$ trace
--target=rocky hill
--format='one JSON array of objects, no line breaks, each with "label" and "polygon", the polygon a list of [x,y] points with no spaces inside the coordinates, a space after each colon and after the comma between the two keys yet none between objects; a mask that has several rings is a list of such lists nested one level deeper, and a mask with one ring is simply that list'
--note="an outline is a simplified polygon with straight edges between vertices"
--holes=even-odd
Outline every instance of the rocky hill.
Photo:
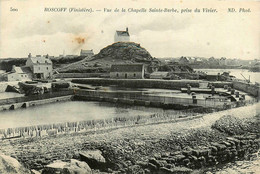
[{"label": "rocky hill", "polygon": [[81,61],[72,64],[62,68],[58,69],[59,72],[85,72],[89,73],[94,72],[108,72],[112,64],[134,63],[143,63],[149,65],[154,64],[152,65],[157,65],[161,62],[157,59],[152,57],[148,51],[144,48],[142,48],[139,44],[132,42],[118,42],[104,48],[97,54],[91,58],[87,58]]},{"label": "rocky hill", "polygon": [[110,59],[121,60],[125,60],[139,62],[145,62],[150,63],[150,62],[155,60],[146,49],[141,47],[140,44],[139,44],[132,42],[117,42],[102,49],[98,54],[94,56],[94,60],[103,59],[103,58]]}]

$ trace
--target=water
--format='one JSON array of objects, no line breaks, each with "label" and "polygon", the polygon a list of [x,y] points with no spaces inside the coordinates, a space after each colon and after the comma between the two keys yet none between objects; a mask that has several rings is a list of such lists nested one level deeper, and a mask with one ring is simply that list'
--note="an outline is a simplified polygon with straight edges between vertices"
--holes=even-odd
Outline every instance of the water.
[{"label": "water", "polygon": [[181,111],[169,110],[164,110],[160,108],[153,108],[138,106],[117,105],[115,104],[103,102],[68,101],[66,102],[60,102],[53,104],[49,104],[31,107],[24,109],[19,109],[10,111],[4,111],[0,112],[0,129],[6,128],[21,127],[34,125],[38,125],[54,123],[72,122],[97,119],[103,119],[115,117],[125,117],[141,115],[142,116],[147,116],[152,114],[157,113],[173,114],[177,116]]},{"label": "water", "polygon": [[230,72],[230,75],[235,76],[237,78],[242,80],[249,79],[249,75],[250,77],[250,82],[255,83],[255,82],[260,83],[260,72],[250,72],[249,70],[245,69],[194,69],[197,71],[212,72],[221,73],[226,72]]}]

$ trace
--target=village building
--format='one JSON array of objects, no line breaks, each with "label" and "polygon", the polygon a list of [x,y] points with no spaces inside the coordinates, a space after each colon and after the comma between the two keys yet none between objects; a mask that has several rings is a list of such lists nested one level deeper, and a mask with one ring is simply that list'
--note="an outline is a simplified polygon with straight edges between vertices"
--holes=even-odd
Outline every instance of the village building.
[{"label": "village building", "polygon": [[169,76],[169,72],[161,71],[156,71],[158,72],[154,72],[150,74],[150,79],[163,79],[168,77]]},{"label": "village building", "polygon": [[83,56],[90,57],[94,56],[94,53],[92,49],[90,50],[85,50],[81,49],[80,56]]},{"label": "village building", "polygon": [[47,57],[49,56],[43,57],[42,56],[32,57],[30,53],[26,62],[26,67],[29,67],[31,69],[33,76],[33,78],[40,79],[47,79],[52,77],[52,73],[53,67],[52,61]]},{"label": "village building", "polygon": [[14,64],[11,71],[6,73],[5,76],[6,74],[6,81],[26,81],[31,79],[32,75],[31,70],[27,67],[16,67]]},{"label": "village building", "polygon": [[215,57],[210,57],[208,60],[208,64],[214,66],[220,65],[219,64],[219,60],[214,58]]},{"label": "village building", "polygon": [[225,57],[221,57],[223,58],[220,58],[219,63],[221,66],[226,66],[227,64],[227,59]]},{"label": "village building", "polygon": [[182,64],[189,64],[189,59],[185,57],[182,56],[179,60],[179,63]]},{"label": "village building", "polygon": [[240,66],[240,60],[235,58],[233,59],[229,59],[227,63],[228,65],[235,66]]},{"label": "village building", "polygon": [[73,58],[79,56],[77,55],[67,55],[63,57],[69,58]]},{"label": "village building", "polygon": [[144,65],[142,64],[115,64],[111,66],[110,73],[110,78],[123,79],[143,79],[144,77]]},{"label": "village building", "polygon": [[126,30],[127,31],[116,31],[115,34],[114,38],[114,42],[130,42],[130,35],[127,27]]},{"label": "village building", "polygon": [[216,72],[207,72],[206,76],[206,80],[209,81],[218,81],[220,78],[220,73]]}]

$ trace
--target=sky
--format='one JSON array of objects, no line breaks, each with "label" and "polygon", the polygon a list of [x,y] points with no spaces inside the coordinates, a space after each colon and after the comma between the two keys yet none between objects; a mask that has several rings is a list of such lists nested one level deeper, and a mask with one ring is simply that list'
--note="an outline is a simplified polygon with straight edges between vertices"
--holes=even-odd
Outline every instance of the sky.
[{"label": "sky", "polygon": [[[190,1],[182,0],[178,1],[170,0],[97,0],[57,0],[53,1],[49,0],[42,1],[34,0],[0,0],[0,58],[11,58],[26,57],[30,52],[32,55],[41,54],[39,55],[47,54],[57,56],[61,54],[65,51],[66,55],[74,54],[79,55],[81,49],[93,49],[96,55],[103,48],[114,43],[114,35],[116,30],[124,30],[128,27],[130,34],[130,41],[138,43],[148,51],[152,56],[157,58],[168,57],[193,56],[204,57],[221,57],[247,59],[253,59],[260,58],[260,1],[222,1],[217,0],[201,1]],[[125,12],[113,12],[115,8],[128,10],[130,8],[138,9],[145,8],[149,11],[149,8],[173,8],[178,9],[179,13],[172,13],[166,12],[162,13],[148,12],[143,13]],[[180,13],[182,9],[188,9],[194,10],[196,8],[216,8],[218,13]],[[76,12],[72,13],[68,12],[69,8],[92,8],[93,13]],[[59,8],[62,7],[68,8],[66,12],[47,12],[43,10],[46,8]],[[251,13],[238,13],[239,8],[250,9]],[[235,13],[228,13],[228,8],[234,8],[238,11]],[[103,8],[112,9],[112,12],[105,12]],[[10,8],[15,9],[19,11],[11,11]]]}]

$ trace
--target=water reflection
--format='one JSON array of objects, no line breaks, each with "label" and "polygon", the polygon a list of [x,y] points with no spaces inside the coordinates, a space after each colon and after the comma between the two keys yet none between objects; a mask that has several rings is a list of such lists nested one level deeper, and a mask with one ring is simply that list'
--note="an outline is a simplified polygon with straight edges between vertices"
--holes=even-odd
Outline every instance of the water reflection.
[{"label": "water reflection", "polygon": [[155,113],[161,113],[178,115],[181,111],[170,110],[166,110],[159,108],[151,108],[140,106],[129,106],[125,105],[108,103],[104,102],[97,102],[75,101],[69,101],[67,102],[60,102],[53,104],[49,104],[31,107],[24,109],[20,109],[9,111],[4,111],[0,112],[0,128],[19,127],[35,125],[47,124],[54,123],[69,122],[89,120],[98,119],[103,119],[115,117],[125,117],[141,115],[144,116],[148,116]]}]

